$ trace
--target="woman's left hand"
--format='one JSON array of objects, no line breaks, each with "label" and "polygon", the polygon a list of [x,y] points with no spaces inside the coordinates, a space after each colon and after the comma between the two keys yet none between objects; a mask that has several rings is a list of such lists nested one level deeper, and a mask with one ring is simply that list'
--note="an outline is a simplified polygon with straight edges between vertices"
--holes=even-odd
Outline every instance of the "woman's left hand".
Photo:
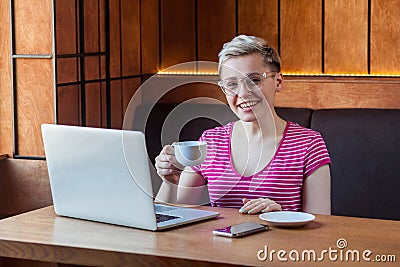
[{"label": "woman's left hand", "polygon": [[280,211],[282,210],[281,205],[267,198],[262,198],[250,200],[246,198],[242,200],[244,204],[239,211],[241,213],[254,214],[266,212],[276,211]]}]

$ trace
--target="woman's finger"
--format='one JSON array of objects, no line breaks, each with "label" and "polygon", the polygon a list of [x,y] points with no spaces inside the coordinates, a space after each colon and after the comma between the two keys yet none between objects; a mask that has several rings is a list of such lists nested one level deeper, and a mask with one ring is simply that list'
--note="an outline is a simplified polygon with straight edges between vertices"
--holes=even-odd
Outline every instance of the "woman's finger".
[{"label": "woman's finger", "polygon": [[263,199],[261,198],[259,199],[251,200],[243,199],[243,203],[245,203],[241,209],[238,211],[241,213],[255,214],[261,212],[266,212],[273,211],[282,210],[280,205],[277,203],[267,198]]},{"label": "woman's finger", "polygon": [[168,145],[163,148],[163,149],[160,153],[155,159],[156,164],[155,165],[156,168],[168,168],[182,170],[184,169],[184,166],[177,162],[177,161],[174,154],[173,147]]},{"label": "woman's finger", "polygon": [[273,204],[274,204],[274,202],[269,200],[265,200],[267,201],[262,201],[258,202],[252,207],[251,208],[248,212],[250,214],[255,214],[260,212]]},{"label": "woman's finger", "polygon": [[248,213],[248,212],[256,207],[262,203],[262,200],[258,199],[254,199],[256,200],[251,200],[247,201],[239,211],[239,212],[244,213]]},{"label": "woman's finger", "polygon": [[261,210],[261,212],[264,212],[262,213],[267,212],[276,211],[280,211],[282,210],[281,205],[280,205],[277,203],[272,203],[268,205],[268,206]]}]

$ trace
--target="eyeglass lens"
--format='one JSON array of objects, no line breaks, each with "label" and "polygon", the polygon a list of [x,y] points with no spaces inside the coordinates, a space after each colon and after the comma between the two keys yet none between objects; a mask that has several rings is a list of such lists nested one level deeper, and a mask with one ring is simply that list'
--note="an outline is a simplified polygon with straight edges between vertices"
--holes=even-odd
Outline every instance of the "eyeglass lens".
[{"label": "eyeglass lens", "polygon": [[239,82],[243,82],[245,87],[250,91],[256,91],[260,89],[262,84],[263,78],[264,78],[263,74],[255,73],[253,73],[241,78],[230,78],[225,80],[221,82],[221,86],[223,87],[225,93],[230,95],[234,95],[238,93],[239,89]]}]

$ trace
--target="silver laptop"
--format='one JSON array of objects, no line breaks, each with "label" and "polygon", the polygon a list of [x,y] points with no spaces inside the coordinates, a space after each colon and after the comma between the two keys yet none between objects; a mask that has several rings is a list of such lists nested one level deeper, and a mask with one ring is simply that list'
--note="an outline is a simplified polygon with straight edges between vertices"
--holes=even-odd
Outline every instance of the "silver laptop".
[{"label": "silver laptop", "polygon": [[159,230],[175,226],[211,218],[219,216],[218,212],[207,211],[189,208],[184,208],[158,204],[154,204],[154,197],[150,175],[148,155],[146,151],[145,138],[143,132],[47,124],[42,124],[42,132],[46,157],[55,212],[59,215],[108,223],[150,230]]}]

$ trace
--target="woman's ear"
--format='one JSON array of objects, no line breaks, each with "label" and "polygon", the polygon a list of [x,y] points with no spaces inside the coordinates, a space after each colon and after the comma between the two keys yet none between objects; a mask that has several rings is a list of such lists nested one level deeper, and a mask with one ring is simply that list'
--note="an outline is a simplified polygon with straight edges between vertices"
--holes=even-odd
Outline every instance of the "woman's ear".
[{"label": "woman's ear", "polygon": [[278,72],[275,77],[275,91],[279,92],[283,89],[284,79],[284,78],[281,72]]}]

